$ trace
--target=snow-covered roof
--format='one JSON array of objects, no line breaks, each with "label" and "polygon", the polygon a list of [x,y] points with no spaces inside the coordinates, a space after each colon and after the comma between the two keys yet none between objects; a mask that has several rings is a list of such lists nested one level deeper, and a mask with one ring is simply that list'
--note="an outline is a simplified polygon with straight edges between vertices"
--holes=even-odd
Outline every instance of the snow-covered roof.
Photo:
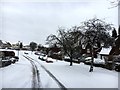
[{"label": "snow-covered roof", "polygon": [[50,46],[48,45],[42,45],[47,48]]},{"label": "snow-covered roof", "polygon": [[108,48],[102,48],[102,49],[99,54],[102,54],[109,55],[110,52],[112,48],[110,47]]},{"label": "snow-covered roof", "polygon": [[0,49],[0,51],[17,51],[15,50],[9,49],[5,48],[7,49]]},{"label": "snow-covered roof", "polygon": [[0,49],[0,51],[6,51],[8,49]]},{"label": "snow-covered roof", "polygon": [[2,41],[2,43],[6,44],[6,41]]}]

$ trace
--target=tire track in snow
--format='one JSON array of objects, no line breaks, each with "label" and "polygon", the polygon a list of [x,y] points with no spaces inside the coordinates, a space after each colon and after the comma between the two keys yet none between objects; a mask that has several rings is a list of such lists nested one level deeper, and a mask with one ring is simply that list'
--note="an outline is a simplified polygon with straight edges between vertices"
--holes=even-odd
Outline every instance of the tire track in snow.
[{"label": "tire track in snow", "polygon": [[27,56],[22,55],[28,60],[29,60],[32,66],[32,71],[33,75],[32,80],[32,88],[40,88],[40,83],[39,70],[38,70],[36,65],[32,60],[32,59]]},{"label": "tire track in snow", "polygon": [[67,89],[55,76],[48,70],[42,65],[41,64],[41,63],[34,59],[28,56],[26,57],[28,57],[32,60],[33,60],[39,64],[49,75],[51,77],[54,79],[62,90],[67,90]]}]

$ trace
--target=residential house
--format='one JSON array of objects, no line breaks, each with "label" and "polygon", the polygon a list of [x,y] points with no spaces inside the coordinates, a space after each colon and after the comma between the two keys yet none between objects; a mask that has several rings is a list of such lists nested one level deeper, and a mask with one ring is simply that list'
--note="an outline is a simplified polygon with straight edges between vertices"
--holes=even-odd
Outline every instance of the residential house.
[{"label": "residential house", "polygon": [[53,45],[55,46],[49,47],[49,51],[48,56],[52,58],[62,60],[62,57],[61,48],[56,46],[57,45]]},{"label": "residential house", "polygon": [[11,44],[8,42],[0,40],[0,48],[4,49],[7,48],[11,48]]}]

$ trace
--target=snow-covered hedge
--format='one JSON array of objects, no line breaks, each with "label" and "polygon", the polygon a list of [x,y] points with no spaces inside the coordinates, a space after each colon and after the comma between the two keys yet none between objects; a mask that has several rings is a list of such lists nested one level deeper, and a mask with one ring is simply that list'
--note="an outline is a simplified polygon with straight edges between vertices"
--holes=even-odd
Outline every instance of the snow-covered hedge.
[{"label": "snow-covered hedge", "polygon": [[[94,64],[105,64],[105,61],[99,58],[94,58]],[[85,62],[88,63],[92,62],[91,61],[91,57],[87,57],[86,59],[85,57]]]},{"label": "snow-covered hedge", "polygon": [[105,61],[100,59],[96,59],[95,57],[94,62],[94,64],[105,64]]}]

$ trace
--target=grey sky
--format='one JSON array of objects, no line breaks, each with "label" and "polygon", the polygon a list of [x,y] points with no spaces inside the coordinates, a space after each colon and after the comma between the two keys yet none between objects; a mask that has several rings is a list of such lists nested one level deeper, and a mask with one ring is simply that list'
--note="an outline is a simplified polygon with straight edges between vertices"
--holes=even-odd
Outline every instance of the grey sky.
[{"label": "grey sky", "polygon": [[[61,0],[51,1],[48,2],[48,0],[44,1],[36,0],[30,0],[25,1],[21,0],[15,1],[16,0],[9,1],[11,0],[1,0],[0,5],[1,10],[0,11],[0,21],[1,23],[0,38],[5,41],[9,41],[13,43],[18,43],[16,42],[21,41],[25,44],[29,44],[31,40],[41,44],[45,44],[46,37],[51,34],[56,34],[56,31],[58,28],[60,26],[68,28],[75,25],[80,25],[80,22],[84,21],[91,18],[96,17],[102,19],[106,18],[104,19],[109,23],[113,23],[115,27],[118,27],[118,19],[117,8],[108,9],[110,6],[111,8],[109,1],[105,0],[72,0],[68,1],[68,0],[66,2]],[[1,20],[2,18],[2,22]]]}]

